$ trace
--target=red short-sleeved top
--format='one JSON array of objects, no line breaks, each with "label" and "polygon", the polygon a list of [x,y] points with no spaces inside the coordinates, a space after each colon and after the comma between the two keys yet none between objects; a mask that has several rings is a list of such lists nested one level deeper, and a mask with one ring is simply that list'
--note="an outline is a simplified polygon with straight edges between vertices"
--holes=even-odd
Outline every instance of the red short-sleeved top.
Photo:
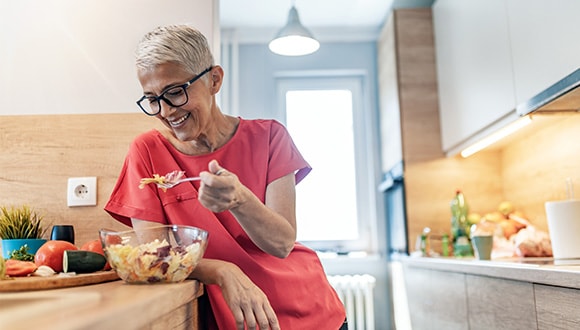
[{"label": "red short-sleeved top", "polygon": [[[209,162],[214,158],[226,169],[236,174],[242,183],[246,186],[264,203],[267,184],[290,173],[295,173],[297,184],[312,170],[299,152],[284,126],[273,120],[245,120],[240,118],[239,125],[232,139],[219,149],[212,153],[194,156],[186,155],[176,150],[162,134],[154,129],[137,137],[131,145],[116,185],[104,209],[119,221],[130,226],[130,217],[162,223],[192,225],[209,231],[209,243],[204,257],[228,261],[238,265],[250,279],[264,291],[277,315],[282,329],[338,329],[345,320],[345,311],[337,295],[328,282],[320,261],[314,251],[297,242],[287,258],[281,259],[263,252],[253,243],[234,217],[229,211],[214,213],[202,206],[197,199],[199,182],[181,184],[164,192],[151,184],[140,190],[138,186],[141,178],[150,177],[154,174],[162,175],[175,170],[184,170],[187,176],[194,176],[207,169]],[[220,288],[214,284],[206,287],[215,320],[219,329],[235,329],[235,322],[233,316],[221,294]]]}]

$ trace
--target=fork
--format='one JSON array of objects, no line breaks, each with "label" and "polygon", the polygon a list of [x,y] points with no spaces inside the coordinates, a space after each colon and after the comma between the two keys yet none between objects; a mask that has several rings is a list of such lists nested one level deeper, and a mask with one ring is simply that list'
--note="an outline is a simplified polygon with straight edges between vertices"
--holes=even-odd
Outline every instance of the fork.
[{"label": "fork", "polygon": [[[175,187],[175,186],[184,182],[201,180],[201,177],[197,176],[199,177],[195,177],[183,178],[175,181],[162,183],[156,183],[158,187],[166,190],[167,189]],[[224,169],[220,169],[214,174],[218,176],[222,174],[225,170]]]},{"label": "fork", "polygon": [[188,177],[190,178],[185,178],[177,180],[172,182],[158,183],[157,184],[158,187],[163,189],[167,189],[175,187],[175,186],[184,182],[193,181],[197,181],[202,179],[199,177]]}]

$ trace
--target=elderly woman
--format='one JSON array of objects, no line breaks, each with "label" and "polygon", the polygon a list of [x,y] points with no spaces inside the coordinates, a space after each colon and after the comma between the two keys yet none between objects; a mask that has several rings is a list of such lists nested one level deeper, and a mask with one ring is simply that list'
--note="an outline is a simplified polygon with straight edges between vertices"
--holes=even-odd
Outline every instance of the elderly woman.
[{"label": "elderly woman", "polygon": [[[162,224],[192,225],[210,232],[209,244],[203,259],[190,276],[205,284],[210,307],[204,318],[209,329],[289,329],[346,329],[345,312],[342,304],[327,280],[321,264],[315,252],[296,242],[295,185],[309,173],[311,168],[298,151],[285,128],[275,120],[248,120],[223,114],[215,101],[223,82],[224,70],[215,64],[206,39],[199,31],[186,25],[159,27],[145,36],[137,48],[137,75],[144,93],[137,103],[143,112],[160,120],[168,129],[148,131],[137,137],[131,145],[116,185],[105,208],[115,219],[136,228]],[[168,173],[176,170],[185,171],[187,176],[201,176],[201,181],[185,183],[164,191],[151,184],[139,190],[140,179]]]}]

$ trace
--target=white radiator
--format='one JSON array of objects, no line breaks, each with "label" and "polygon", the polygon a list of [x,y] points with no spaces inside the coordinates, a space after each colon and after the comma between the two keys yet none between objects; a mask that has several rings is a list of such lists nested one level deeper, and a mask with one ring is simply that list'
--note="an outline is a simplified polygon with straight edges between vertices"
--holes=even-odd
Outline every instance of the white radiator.
[{"label": "white radiator", "polygon": [[327,276],[330,283],[337,293],[345,307],[349,326],[349,330],[375,330],[373,292],[376,280],[372,275],[365,274],[363,275],[337,275]]}]

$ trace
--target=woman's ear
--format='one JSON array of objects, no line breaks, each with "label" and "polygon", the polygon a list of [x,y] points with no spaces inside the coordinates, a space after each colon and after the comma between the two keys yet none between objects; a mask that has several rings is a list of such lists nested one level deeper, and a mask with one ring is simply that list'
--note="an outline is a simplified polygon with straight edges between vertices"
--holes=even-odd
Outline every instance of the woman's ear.
[{"label": "woman's ear", "polygon": [[215,65],[213,69],[210,72],[210,88],[213,94],[217,94],[221,88],[221,86],[223,82],[224,72],[222,67],[218,65]]}]

